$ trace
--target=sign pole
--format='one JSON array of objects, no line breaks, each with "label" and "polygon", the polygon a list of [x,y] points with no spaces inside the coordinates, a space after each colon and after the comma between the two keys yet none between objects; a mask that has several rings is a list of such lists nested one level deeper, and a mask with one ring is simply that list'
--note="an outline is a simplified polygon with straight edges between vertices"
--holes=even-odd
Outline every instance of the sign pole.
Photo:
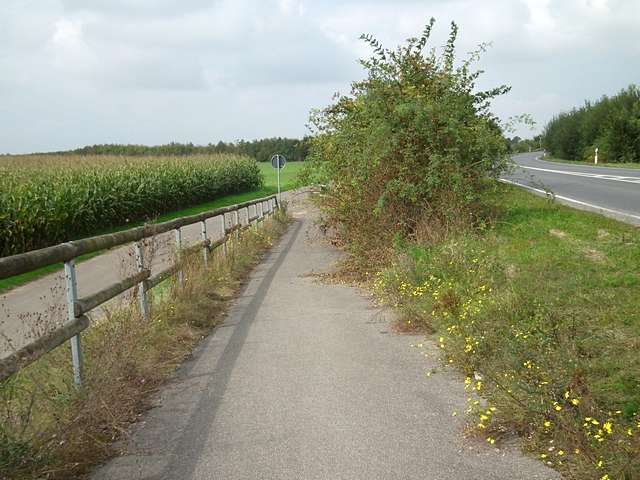
[{"label": "sign pole", "polygon": [[277,160],[278,164],[277,173],[277,179],[278,197],[278,202],[281,203],[281,195],[280,176],[280,157],[278,154]]},{"label": "sign pole", "polygon": [[277,169],[277,199],[279,204],[281,201],[281,189],[280,170],[285,167],[286,163],[286,159],[284,155],[278,154],[274,154],[271,158],[271,164],[273,168]]}]

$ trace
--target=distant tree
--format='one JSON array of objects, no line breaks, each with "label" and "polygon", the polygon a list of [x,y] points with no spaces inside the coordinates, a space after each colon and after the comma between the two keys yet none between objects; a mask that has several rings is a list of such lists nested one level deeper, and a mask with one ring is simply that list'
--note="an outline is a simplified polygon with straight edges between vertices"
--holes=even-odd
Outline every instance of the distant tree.
[{"label": "distant tree", "polygon": [[518,136],[511,138],[507,139],[508,151],[513,154],[526,152],[533,151],[540,149],[540,135],[539,135],[531,139],[523,139]]},{"label": "distant tree", "polygon": [[613,162],[640,162],[640,89],[636,86],[632,85],[612,97],[604,96],[594,103],[586,102],[581,108],[562,113],[553,118],[546,126],[542,138],[544,146],[555,156],[571,160],[584,160],[593,158],[595,148],[599,147],[599,157],[602,161]]},{"label": "distant tree", "polygon": [[309,151],[309,136],[301,139],[275,137],[248,141],[242,140],[227,143],[220,141],[216,144],[210,143],[206,145],[195,145],[191,142],[183,144],[174,141],[164,145],[150,146],[131,144],[104,144],[87,146],[68,151],[49,152],[54,154],[101,155],[119,155],[142,156],[146,155],[163,156],[180,156],[200,154],[227,153],[243,154],[254,158],[260,162],[267,162],[272,155],[278,153],[283,155],[290,161],[305,161]]}]

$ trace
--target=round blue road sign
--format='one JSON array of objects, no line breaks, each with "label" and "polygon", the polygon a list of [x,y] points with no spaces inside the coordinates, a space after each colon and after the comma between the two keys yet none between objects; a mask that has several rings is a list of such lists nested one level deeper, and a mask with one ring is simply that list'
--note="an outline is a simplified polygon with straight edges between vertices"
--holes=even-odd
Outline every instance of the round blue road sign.
[{"label": "round blue road sign", "polygon": [[286,159],[283,155],[279,154],[276,154],[271,157],[271,161],[272,167],[278,169],[282,169],[285,167],[286,163]]}]

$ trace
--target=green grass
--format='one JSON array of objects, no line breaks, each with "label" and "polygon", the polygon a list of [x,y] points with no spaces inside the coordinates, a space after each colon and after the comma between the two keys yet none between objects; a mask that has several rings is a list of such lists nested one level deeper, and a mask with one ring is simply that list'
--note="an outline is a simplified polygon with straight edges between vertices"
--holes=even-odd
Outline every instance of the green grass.
[{"label": "green grass", "polygon": [[[159,216],[152,223],[165,222],[180,217],[192,215],[227,206],[263,197],[277,193],[277,172],[267,163],[260,163],[259,167],[264,176],[264,184],[261,189],[223,197],[187,208],[167,213]],[[30,282],[48,274],[56,272],[62,269],[62,264],[55,264],[12,277],[0,280],[0,294],[7,291]],[[291,190],[297,186],[297,176],[303,167],[304,162],[289,162],[281,172],[281,191]],[[97,234],[113,233],[142,225],[142,221],[124,226],[101,231]],[[102,252],[96,252],[79,257],[76,262],[80,263],[98,255]]]},{"label": "green grass", "polygon": [[554,157],[541,157],[543,160],[556,163],[570,164],[585,165],[598,167],[611,168],[619,168],[636,169],[640,169],[640,163],[605,163],[601,162],[596,165],[592,162],[582,161],[576,161],[556,158]]},{"label": "green grass", "polygon": [[[457,366],[469,377],[470,390],[487,398],[488,406],[471,409],[471,424],[491,440],[515,430],[525,436],[527,447],[573,478],[640,478],[640,321],[640,230],[601,216],[565,207],[510,186],[499,185],[489,201],[498,213],[495,222],[477,231],[465,230],[436,245],[409,245],[401,248],[396,266],[382,272],[375,283],[383,300],[399,305],[406,321],[423,325],[435,332],[446,362]],[[586,416],[611,425],[611,433],[603,432],[599,441],[595,424],[584,425]],[[547,454],[550,446],[567,453],[561,458]],[[474,377],[477,371],[484,377],[480,385]],[[486,414],[489,405],[498,410]],[[596,466],[601,458],[604,466]]]}]

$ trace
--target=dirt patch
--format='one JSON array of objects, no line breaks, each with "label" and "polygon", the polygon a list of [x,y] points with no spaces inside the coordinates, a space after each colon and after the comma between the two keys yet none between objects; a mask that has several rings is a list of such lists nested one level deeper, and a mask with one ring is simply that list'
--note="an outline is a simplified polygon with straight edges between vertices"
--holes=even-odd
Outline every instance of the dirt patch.
[{"label": "dirt patch", "polygon": [[604,263],[606,260],[606,255],[602,252],[595,249],[585,249],[584,253],[585,255],[588,259],[597,263]]},{"label": "dirt patch", "polygon": [[550,235],[551,235],[557,238],[564,239],[568,236],[566,232],[556,229],[552,229],[549,231]]}]

